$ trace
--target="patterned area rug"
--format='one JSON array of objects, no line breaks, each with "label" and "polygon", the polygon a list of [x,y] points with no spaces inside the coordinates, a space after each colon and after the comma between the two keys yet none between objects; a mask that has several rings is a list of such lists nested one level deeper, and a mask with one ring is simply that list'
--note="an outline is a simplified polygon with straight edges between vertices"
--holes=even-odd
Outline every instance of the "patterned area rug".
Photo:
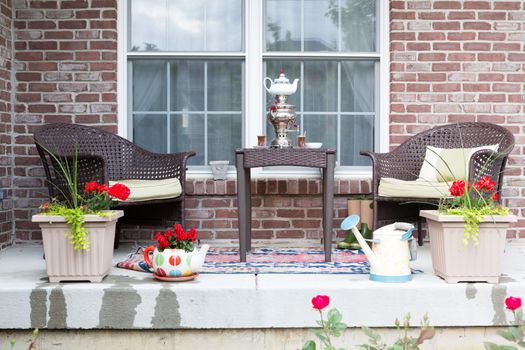
[{"label": "patterned area rug", "polygon": [[[256,248],[247,254],[247,262],[240,262],[238,250],[234,248],[210,248],[201,272],[205,274],[251,274],[267,273],[288,274],[317,274],[321,273],[336,274],[369,274],[369,267],[367,259],[362,251],[332,250],[332,262],[324,262],[324,251],[319,249],[280,249]],[[143,250],[141,246],[124,260],[118,263],[116,267],[146,272],[152,272],[143,259]]]}]

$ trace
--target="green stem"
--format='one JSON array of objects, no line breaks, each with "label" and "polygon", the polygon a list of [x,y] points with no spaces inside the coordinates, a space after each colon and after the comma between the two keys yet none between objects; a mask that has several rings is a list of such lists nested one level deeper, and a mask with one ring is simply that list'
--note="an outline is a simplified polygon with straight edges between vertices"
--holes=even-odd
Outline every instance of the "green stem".
[{"label": "green stem", "polygon": [[323,314],[321,309],[319,309],[321,321],[322,326],[329,345],[332,346],[333,346],[331,342],[330,336],[325,322],[323,318]]}]

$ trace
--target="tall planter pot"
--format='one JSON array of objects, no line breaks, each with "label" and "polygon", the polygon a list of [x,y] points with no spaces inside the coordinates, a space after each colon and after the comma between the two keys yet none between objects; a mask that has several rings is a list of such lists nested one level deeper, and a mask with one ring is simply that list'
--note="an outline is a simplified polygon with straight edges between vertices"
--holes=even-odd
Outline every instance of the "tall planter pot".
[{"label": "tall planter pot", "polygon": [[467,245],[463,245],[464,229],[464,220],[462,216],[440,214],[435,210],[422,210],[419,215],[426,218],[429,233],[433,267],[436,275],[444,279],[447,283],[470,282],[480,282],[497,283],[501,274],[502,259],[506,242],[506,232],[511,222],[516,222],[517,218],[513,215],[501,216],[485,216],[479,227],[478,235],[479,241],[478,246],[471,242]]},{"label": "tall planter pot", "polygon": [[46,269],[50,282],[71,281],[81,281],[100,282],[109,272],[112,266],[113,249],[117,219],[123,216],[123,210],[112,210],[108,216],[90,215],[85,216],[85,227],[89,233],[87,237],[90,242],[90,248],[86,250],[74,250],[67,235],[71,228],[63,216],[38,214],[32,216],[32,221],[39,223],[42,232]]}]

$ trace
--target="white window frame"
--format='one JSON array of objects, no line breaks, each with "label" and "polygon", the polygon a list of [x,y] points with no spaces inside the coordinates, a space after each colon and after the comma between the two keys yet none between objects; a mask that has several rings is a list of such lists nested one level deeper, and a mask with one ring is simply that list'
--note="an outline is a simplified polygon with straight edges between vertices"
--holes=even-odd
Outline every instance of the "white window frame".
[{"label": "white window frame", "polygon": [[[266,117],[264,111],[265,97],[263,91],[263,59],[268,58],[277,58],[296,57],[300,59],[317,59],[321,58],[334,59],[373,59],[378,61],[376,84],[376,117],[374,141],[376,152],[387,152],[389,148],[389,108],[390,104],[389,91],[389,9],[387,0],[378,0],[377,39],[378,51],[374,53],[275,52],[264,52],[264,34],[263,28],[264,18],[264,0],[245,0],[244,7],[244,52],[233,52],[217,53],[199,52],[197,57],[230,58],[244,59],[245,65],[244,117],[243,124],[244,132],[243,147],[252,147],[256,141],[256,135],[265,134]],[[154,57],[163,58],[194,58],[196,53],[174,52],[162,52],[153,54],[146,52],[138,52],[128,53],[127,49],[128,35],[128,0],[118,1],[118,72],[117,76],[118,104],[118,134],[123,137],[130,138],[128,119],[128,112],[130,108],[128,101],[129,57],[144,58]],[[299,176],[314,177],[319,175],[319,169],[290,168],[285,171],[276,168],[252,169],[252,177],[295,177]],[[371,167],[336,168],[336,177],[354,178],[371,177]],[[190,168],[187,174],[189,178],[211,176],[211,170],[199,170]],[[235,176],[235,169],[232,165],[228,174],[231,178]]]}]

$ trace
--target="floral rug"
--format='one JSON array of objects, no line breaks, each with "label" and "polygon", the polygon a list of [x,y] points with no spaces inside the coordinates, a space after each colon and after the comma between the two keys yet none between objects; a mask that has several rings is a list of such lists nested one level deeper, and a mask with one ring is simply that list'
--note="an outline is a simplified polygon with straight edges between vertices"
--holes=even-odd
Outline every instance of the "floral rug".
[{"label": "floral rug", "polygon": [[[201,273],[206,274],[257,274],[262,273],[267,274],[271,273],[286,274],[316,274],[320,273],[337,274],[369,274],[369,265],[366,257],[362,251],[338,250],[332,250],[332,262],[324,262],[324,251],[320,249],[280,249],[256,248],[247,253],[247,262],[240,262],[238,249],[232,248],[210,248],[206,257]],[[122,262],[117,263],[117,267],[146,272],[152,272],[143,259],[143,248],[139,247]]]}]

